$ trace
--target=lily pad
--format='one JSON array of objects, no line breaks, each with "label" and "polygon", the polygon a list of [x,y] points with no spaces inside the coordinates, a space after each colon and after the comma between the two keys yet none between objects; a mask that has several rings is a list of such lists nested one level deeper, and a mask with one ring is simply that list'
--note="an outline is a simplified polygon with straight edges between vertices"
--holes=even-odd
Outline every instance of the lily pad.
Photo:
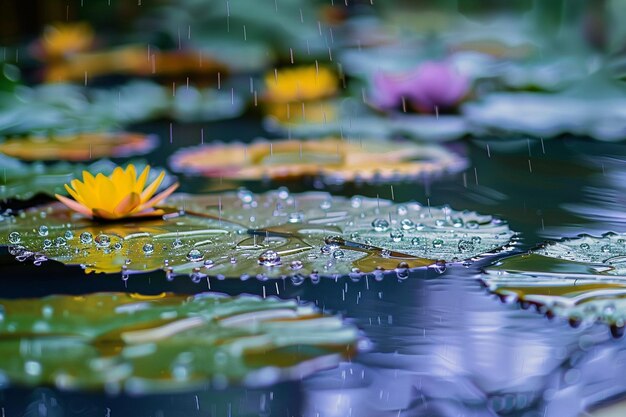
[{"label": "lily pad", "polygon": [[[16,199],[21,200],[27,200],[40,193],[52,197],[56,194],[67,195],[64,184],[70,183],[71,179],[80,178],[84,170],[94,173],[103,173],[108,176],[117,165],[108,160],[100,160],[89,165],[61,162],[53,164],[45,164],[37,162],[30,164],[19,161],[15,159],[0,155],[0,200]],[[174,183],[174,177],[167,174],[160,188],[166,187]],[[149,181],[153,181],[158,175],[157,170],[152,170],[149,176]],[[146,164],[140,161],[131,162],[141,170]]]},{"label": "lily pad", "polygon": [[219,388],[234,383],[254,386],[271,384],[283,379],[299,379],[317,370],[334,366],[356,351],[358,332],[354,326],[344,324],[339,317],[322,315],[309,305],[299,305],[295,302],[249,296],[228,297],[213,293],[203,293],[188,297],[164,293],[153,296],[123,293],[97,293],[81,296],[57,295],[34,299],[0,300],[2,319],[0,326],[0,371],[3,383],[35,386],[45,384],[68,390],[103,389],[110,393],[121,391],[137,393],[193,389],[210,384]]},{"label": "lily pad", "polygon": [[146,153],[153,149],[157,146],[158,141],[156,136],[124,132],[92,132],[67,135],[16,137],[10,138],[0,142],[0,153],[27,161],[49,160],[82,161],[104,157],[123,157]]},{"label": "lily pad", "polygon": [[336,138],[325,138],[311,141],[295,140],[258,140],[251,144],[235,143],[217,143],[178,150],[170,159],[170,164],[176,171],[216,178],[257,180],[264,178],[282,179],[309,176],[319,176],[325,183],[342,183],[348,181],[379,181],[400,180],[459,171],[465,168],[467,163],[463,158],[441,146],[431,144],[423,145],[410,142],[379,140],[347,140]]},{"label": "lily pad", "polygon": [[567,133],[592,137],[604,141],[616,141],[626,139],[626,87],[604,79],[602,75],[596,75],[575,86],[560,93],[496,93],[486,96],[482,101],[466,104],[462,109],[462,113],[475,128],[490,133],[516,135],[522,134],[536,137],[547,138]]},{"label": "lily pad", "polygon": [[487,274],[483,280],[490,290],[507,300],[520,302],[523,306],[536,305],[538,310],[552,316],[557,316],[569,319],[574,326],[583,322],[590,324],[600,320],[610,325],[615,336],[623,334],[626,317],[626,234],[608,233],[601,237],[585,236],[550,243],[531,252],[506,258],[486,270]]},{"label": "lily pad", "polygon": [[192,86],[179,86],[174,90],[149,81],[135,81],[118,87],[106,89],[90,89],[80,86],[68,84],[45,85],[34,87],[20,87],[16,93],[6,93],[0,96],[0,106],[6,108],[0,116],[0,135],[23,135],[41,132],[45,134],[52,132],[57,134],[109,130],[132,123],[136,123],[157,118],[170,118],[184,121],[211,120],[236,117],[242,113],[245,107],[245,102],[235,89],[222,85],[220,90],[208,88],[202,89]]},{"label": "lily pad", "polygon": [[207,195],[173,194],[162,206],[168,213],[161,218],[138,221],[133,219],[114,223],[97,223],[72,212],[61,204],[51,204],[30,209],[0,221],[0,244],[11,245],[10,250],[18,259],[39,262],[46,259],[81,265],[88,272],[142,272],[162,269],[171,274],[191,274],[193,279],[201,279],[205,276],[256,278],[303,277],[374,274],[382,277],[383,271],[390,271],[405,279],[410,269],[431,266],[443,267],[442,262],[454,262],[508,249],[514,235],[505,222],[488,215],[455,211],[448,207],[425,207],[417,203],[395,204],[390,201],[361,197],[345,198],[317,192],[291,195],[286,188],[258,195],[243,189],[235,192]]}]

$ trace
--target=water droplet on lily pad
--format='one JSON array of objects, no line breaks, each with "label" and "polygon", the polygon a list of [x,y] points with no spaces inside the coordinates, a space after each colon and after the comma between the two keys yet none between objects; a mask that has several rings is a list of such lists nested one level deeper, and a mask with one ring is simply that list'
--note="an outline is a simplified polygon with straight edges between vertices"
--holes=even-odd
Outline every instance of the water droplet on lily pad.
[{"label": "water droplet on lily pad", "polygon": [[378,218],[372,221],[372,226],[376,232],[383,232],[387,231],[389,227],[389,223],[387,220]]},{"label": "water droplet on lily pad", "polygon": [[[514,235],[505,222],[494,222],[492,216],[444,208],[430,207],[427,215],[417,203],[403,203],[400,212],[407,213],[398,219],[398,205],[386,200],[363,197],[343,198],[319,192],[290,193],[285,201],[283,189],[258,195],[242,189],[236,192],[201,195],[174,194],[161,204],[167,215],[138,221],[131,219],[103,223],[80,217],[58,204],[46,205],[23,211],[24,215],[11,216],[10,221],[0,222],[0,244],[11,244],[7,237],[13,232],[20,233],[23,249],[34,253],[42,249],[43,242],[36,230],[40,225],[31,213],[48,212],[46,221],[51,230],[66,230],[69,223],[80,241],[66,240],[66,245],[50,247],[46,252],[47,257],[64,263],[81,265],[88,272],[121,272],[120,253],[117,243],[122,243],[128,274],[163,269],[170,276],[193,273],[196,266],[187,256],[189,252],[178,250],[182,245],[200,251],[203,257],[214,260],[210,267],[202,270],[216,277],[262,276],[267,279],[298,275],[321,277],[353,274],[354,267],[363,275],[376,271],[394,271],[400,261],[406,261],[411,269],[431,266],[438,258],[449,262],[466,260],[510,249],[509,243]],[[452,236],[460,231],[449,220],[462,218],[466,226],[475,221],[476,227],[471,237],[460,239]],[[457,247],[459,240],[471,241],[475,248],[462,251]],[[414,228],[405,220],[420,219]],[[298,260],[302,266],[296,271],[291,267]],[[321,209],[330,200],[332,210]],[[299,213],[296,223],[290,213]],[[94,235],[96,248],[89,247]],[[451,243],[437,246],[439,240]],[[339,250],[343,257],[332,256]],[[355,201],[359,201],[358,208],[353,207]]]},{"label": "water droplet on lily pad", "polygon": [[18,232],[12,231],[14,232],[10,232],[9,235],[8,240],[9,238],[9,243],[14,244],[19,244],[21,240],[21,236],[19,232]]},{"label": "water droplet on lily pad", "polygon": [[197,249],[193,249],[187,253],[187,259],[193,262],[197,262],[202,260],[204,256],[202,252]]},{"label": "water droplet on lily pad", "polygon": [[81,232],[80,239],[81,243],[85,244],[89,244],[92,242],[93,238],[90,232],[83,232],[82,234]]}]

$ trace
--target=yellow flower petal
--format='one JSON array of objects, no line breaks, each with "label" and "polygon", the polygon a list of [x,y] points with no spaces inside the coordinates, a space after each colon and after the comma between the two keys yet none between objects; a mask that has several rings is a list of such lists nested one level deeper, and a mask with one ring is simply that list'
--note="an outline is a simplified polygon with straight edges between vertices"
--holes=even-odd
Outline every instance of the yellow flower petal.
[{"label": "yellow flower petal", "polygon": [[143,204],[149,200],[156,191],[164,178],[166,172],[162,171],[158,177],[141,193],[141,200],[142,204]]},{"label": "yellow flower petal", "polygon": [[57,195],[57,198],[69,208],[89,217],[94,217],[111,220],[127,217],[153,216],[162,214],[163,210],[156,210],[152,207],[162,201],[178,187],[178,183],[174,184],[161,193],[153,197],[165,176],[164,170],[148,187],[144,188],[150,169],[147,165],[138,178],[135,166],[130,163],[126,168],[116,167],[108,177],[101,173],[94,176],[87,172],[83,172],[83,181],[76,179],[65,185],[66,190],[75,199],[73,200]]},{"label": "yellow flower petal", "polygon": [[139,177],[136,182],[135,189],[136,192],[141,193],[144,187],[148,177],[150,171],[150,167],[151,166],[147,165],[146,166]]}]

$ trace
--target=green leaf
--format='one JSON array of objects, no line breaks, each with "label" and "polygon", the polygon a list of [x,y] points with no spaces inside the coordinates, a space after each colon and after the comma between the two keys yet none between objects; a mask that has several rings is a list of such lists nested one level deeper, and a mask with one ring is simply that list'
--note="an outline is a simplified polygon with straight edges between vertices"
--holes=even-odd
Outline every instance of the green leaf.
[{"label": "green leaf", "polygon": [[581,323],[591,324],[597,321],[601,321],[611,325],[614,335],[622,335],[626,318],[626,257],[623,253],[626,249],[626,235],[610,233],[599,238],[586,235],[576,238],[554,242],[525,254],[517,255],[504,259],[486,270],[487,276],[482,279],[491,291],[510,301],[520,301],[524,307],[534,303],[541,312],[569,319],[572,324],[577,325]]},{"label": "green leaf", "polygon": [[233,382],[248,385],[267,385],[283,379],[297,379],[316,370],[333,366],[356,351],[357,328],[343,323],[337,316],[322,316],[310,306],[275,299],[250,296],[228,297],[213,293],[198,294],[190,297],[168,294],[151,296],[123,293],[97,293],[81,296],[57,295],[33,299],[0,300],[0,372],[9,383],[33,386],[48,384],[64,389],[103,389],[110,393],[122,390],[133,393],[144,393],[198,388],[212,382],[217,388]]},{"label": "green leaf", "polygon": [[495,93],[488,95],[480,102],[468,103],[462,107],[462,113],[477,131],[514,136],[521,134],[544,138],[548,138],[567,133],[584,136],[589,136],[602,141],[614,141],[623,140],[626,135],[626,114],[623,110],[626,106],[626,88],[622,85],[609,80],[602,74],[598,74],[560,93]]},{"label": "green leaf", "polygon": [[34,259],[36,263],[47,258],[70,264],[80,264],[89,272],[141,272],[162,269],[170,273],[190,274],[199,280],[207,274],[220,277],[256,277],[260,279],[284,277],[312,277],[372,273],[382,276],[384,270],[396,273],[401,278],[407,278],[409,269],[434,265],[438,261],[455,262],[508,248],[514,234],[504,221],[472,212],[459,212],[446,207],[424,207],[417,203],[395,204],[386,200],[357,197],[349,199],[316,192],[290,195],[286,189],[256,195],[243,189],[236,192],[208,195],[173,195],[164,203],[169,214],[162,217],[143,220],[130,219],[113,223],[99,223],[82,217],[58,203],[34,208],[0,221],[0,244],[13,245],[10,251],[21,259]]}]

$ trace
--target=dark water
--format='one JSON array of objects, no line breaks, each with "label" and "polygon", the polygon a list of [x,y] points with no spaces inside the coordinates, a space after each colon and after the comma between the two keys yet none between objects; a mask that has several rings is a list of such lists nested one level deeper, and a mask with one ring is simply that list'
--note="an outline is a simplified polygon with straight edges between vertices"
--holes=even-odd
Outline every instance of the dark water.
[{"label": "dark water", "polygon": [[[483,289],[477,279],[481,267],[493,259],[465,267],[450,267],[442,275],[432,271],[416,271],[406,280],[361,281],[325,279],[316,284],[308,281],[296,286],[289,280],[279,281],[280,297],[313,302],[326,312],[339,313],[357,325],[372,345],[352,361],[297,382],[286,382],[262,389],[232,387],[228,389],[141,396],[108,396],[95,393],[67,393],[48,388],[10,388],[0,394],[3,416],[334,416],[431,416],[470,417],[479,416],[560,417],[579,416],[605,402],[617,399],[626,391],[626,341],[613,339],[606,327],[599,325],[584,329],[571,329],[566,321],[548,319],[536,313],[501,303]],[[433,205],[448,204],[455,208],[495,214],[509,220],[512,229],[521,232],[520,252],[548,238],[587,232],[624,231],[626,223],[618,217],[622,197],[618,187],[621,170],[626,176],[626,146],[600,143],[580,138],[565,137],[544,142],[524,139],[504,143],[498,139],[450,144],[452,150],[466,154],[472,164],[464,173],[420,182],[378,186],[350,184],[330,189],[334,194],[394,197],[397,202],[415,200]],[[196,285],[186,276],[167,281],[161,272],[134,276],[124,282],[119,275],[86,276],[78,267],[66,267],[50,262],[40,267],[18,263],[4,251],[0,257],[2,297],[40,296],[49,294],[112,291],[195,293],[208,290],[205,282]],[[164,165],[168,156],[178,147],[199,144],[201,127],[205,132],[205,140],[250,140],[263,134],[258,120],[237,120],[210,124],[173,126],[173,144],[169,143],[169,122],[136,127],[140,130],[161,135],[163,144],[148,158],[153,165]],[[246,293],[276,295],[275,282],[227,280],[211,282],[211,290],[233,294]],[[254,182],[243,184],[255,192],[285,184],[293,191],[310,190],[318,185],[314,180],[289,183]],[[199,192],[233,185],[195,179],[182,180],[182,191]]]}]

